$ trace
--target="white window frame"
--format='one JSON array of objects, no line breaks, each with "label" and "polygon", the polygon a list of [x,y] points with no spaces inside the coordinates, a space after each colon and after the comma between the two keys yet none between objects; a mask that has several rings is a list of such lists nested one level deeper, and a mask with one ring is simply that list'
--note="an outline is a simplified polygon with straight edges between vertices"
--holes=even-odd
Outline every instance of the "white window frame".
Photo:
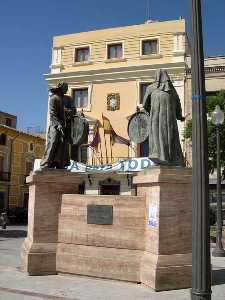
[{"label": "white window frame", "polygon": [[77,111],[91,111],[91,104],[92,90],[93,86],[92,84],[89,84],[85,85],[73,85],[69,86],[68,91],[69,95],[73,98],[73,96],[74,90],[83,89],[88,89],[88,103],[87,107],[81,108],[77,108]]},{"label": "white window frame", "polygon": [[[156,37],[145,37],[140,39],[140,43],[139,48],[140,57],[144,58],[145,57],[149,58],[152,57],[159,57],[161,54],[160,38],[159,36],[158,36],[154,36]],[[154,54],[147,54],[147,55],[142,53],[142,43],[145,41],[150,41],[153,40],[157,40],[158,42],[158,53]]]},{"label": "white window frame", "polygon": [[52,50],[52,66],[61,66],[62,60],[62,47],[53,47]]},{"label": "white window frame", "polygon": [[[85,44],[83,45],[75,46],[73,52],[73,63],[74,65],[89,64],[91,63],[90,59],[91,55],[91,50],[92,52],[91,45],[87,44]],[[76,51],[77,49],[81,49],[83,48],[89,48],[89,56],[87,61],[83,61],[79,62],[76,61]]]},{"label": "white window frame", "polygon": [[185,39],[185,33],[183,32],[176,32],[178,33],[174,33],[173,44],[173,53],[184,53],[185,51],[185,42],[184,37]]},{"label": "white window frame", "polygon": [[[120,61],[125,59],[124,54],[124,41],[122,40],[118,40],[114,41],[110,41],[106,42],[105,49],[105,61]],[[108,46],[113,45],[115,44],[122,44],[122,57],[118,58],[108,58]]]},{"label": "white window frame", "polygon": [[137,106],[141,108],[144,106],[142,105],[144,104],[140,103],[141,98],[140,100],[141,92],[141,84],[149,83],[150,84],[154,82],[154,79],[150,78],[149,79],[143,80],[138,80],[137,83],[137,100],[138,98],[137,102]]}]

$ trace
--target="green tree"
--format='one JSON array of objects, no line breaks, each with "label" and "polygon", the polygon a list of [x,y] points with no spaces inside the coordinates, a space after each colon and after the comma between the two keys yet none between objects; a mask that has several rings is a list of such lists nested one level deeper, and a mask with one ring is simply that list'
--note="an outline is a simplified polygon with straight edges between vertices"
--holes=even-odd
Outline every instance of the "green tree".
[{"label": "green tree", "polygon": [[[216,136],[216,126],[212,124],[210,116],[212,111],[214,110],[216,105],[219,105],[221,109],[225,112],[225,90],[223,90],[219,92],[214,96],[208,96],[206,99],[206,109],[208,118],[207,122],[208,132],[208,159],[209,173],[213,173],[216,167],[216,153],[217,149]],[[225,123],[224,123],[220,126],[221,148],[221,162],[222,174],[224,180],[225,178]],[[192,120],[188,120],[185,127],[184,132],[184,138],[187,139],[191,139],[192,137]]]}]

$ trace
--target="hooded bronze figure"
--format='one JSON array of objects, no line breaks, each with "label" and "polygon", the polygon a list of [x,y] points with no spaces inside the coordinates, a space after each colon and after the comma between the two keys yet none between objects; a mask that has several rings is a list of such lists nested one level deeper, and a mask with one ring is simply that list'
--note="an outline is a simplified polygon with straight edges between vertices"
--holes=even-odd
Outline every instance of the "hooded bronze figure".
[{"label": "hooded bronze figure", "polygon": [[47,168],[52,168],[63,169],[68,163],[68,159],[66,153],[65,128],[65,114],[64,95],[68,91],[68,84],[63,82],[58,84],[56,88],[52,88],[50,91],[51,93],[49,103],[49,124],[47,136],[47,141],[44,155],[41,161],[40,165],[42,169]]},{"label": "hooded bronze figure", "polygon": [[159,69],[156,74],[156,80],[147,89],[144,97],[143,104],[145,110],[149,112],[150,116],[149,121],[149,158],[157,164],[184,166],[184,159],[180,143],[177,120],[184,121],[184,117],[182,115],[182,111],[179,97],[166,71]]}]

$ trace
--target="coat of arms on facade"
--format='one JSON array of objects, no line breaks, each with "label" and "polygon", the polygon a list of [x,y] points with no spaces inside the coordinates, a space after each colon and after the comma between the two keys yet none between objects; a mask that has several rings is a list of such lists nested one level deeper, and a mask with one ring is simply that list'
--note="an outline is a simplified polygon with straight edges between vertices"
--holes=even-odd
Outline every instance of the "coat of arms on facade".
[{"label": "coat of arms on facade", "polygon": [[113,111],[121,109],[120,108],[120,94],[118,93],[112,93],[107,95],[107,110]]}]

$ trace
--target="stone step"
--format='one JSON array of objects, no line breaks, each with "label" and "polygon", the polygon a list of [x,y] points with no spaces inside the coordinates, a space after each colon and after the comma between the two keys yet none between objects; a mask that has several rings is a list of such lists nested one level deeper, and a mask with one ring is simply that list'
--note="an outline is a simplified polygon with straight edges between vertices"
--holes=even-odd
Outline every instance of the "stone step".
[{"label": "stone step", "polygon": [[140,280],[140,265],[141,257],[143,252],[136,250],[120,249],[100,247],[96,247],[80,245],[64,244],[59,243],[57,253],[57,271],[59,272],[77,274],[96,277],[116,279],[128,281],[139,282]]}]

